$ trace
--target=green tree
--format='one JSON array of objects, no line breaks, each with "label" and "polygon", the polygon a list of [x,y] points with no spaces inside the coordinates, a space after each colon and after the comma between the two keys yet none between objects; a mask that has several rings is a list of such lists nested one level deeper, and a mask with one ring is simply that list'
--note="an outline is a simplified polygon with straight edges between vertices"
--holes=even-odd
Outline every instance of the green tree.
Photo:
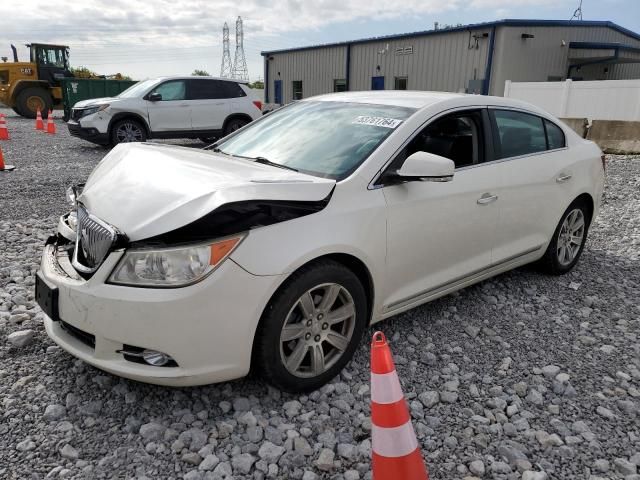
[{"label": "green tree", "polygon": [[198,69],[195,69],[192,73],[191,75],[194,76],[210,76],[210,75],[207,71]]},{"label": "green tree", "polygon": [[264,89],[264,82],[260,81],[256,81],[252,83],[250,83],[248,84],[249,88],[256,89]]}]

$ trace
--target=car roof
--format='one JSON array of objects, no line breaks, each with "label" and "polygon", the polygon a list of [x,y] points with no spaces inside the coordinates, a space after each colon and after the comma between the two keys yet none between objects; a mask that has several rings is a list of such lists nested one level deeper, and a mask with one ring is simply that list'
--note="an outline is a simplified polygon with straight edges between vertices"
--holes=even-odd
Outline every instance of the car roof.
[{"label": "car roof", "polygon": [[464,94],[460,94],[444,92],[418,91],[376,90],[378,91],[367,91],[345,92],[321,95],[302,100],[327,101],[337,101],[341,102],[375,104],[416,108],[422,108],[448,100],[464,96]]},{"label": "car roof", "polygon": [[549,117],[549,113],[533,105],[519,100],[509,98],[472,94],[468,94],[445,92],[423,91],[412,91],[381,90],[377,91],[367,91],[332,93],[307,98],[301,101],[329,101],[384,105],[413,108],[419,110],[439,104],[446,104],[439,106],[452,108],[461,107],[488,106],[505,107],[526,110],[538,114]]},{"label": "car roof", "polygon": [[241,84],[246,84],[249,82],[244,80],[227,78],[210,76],[198,76],[192,75],[194,76],[165,76],[157,77],[153,80],[171,80],[202,79],[206,79],[224,81],[236,83]]}]

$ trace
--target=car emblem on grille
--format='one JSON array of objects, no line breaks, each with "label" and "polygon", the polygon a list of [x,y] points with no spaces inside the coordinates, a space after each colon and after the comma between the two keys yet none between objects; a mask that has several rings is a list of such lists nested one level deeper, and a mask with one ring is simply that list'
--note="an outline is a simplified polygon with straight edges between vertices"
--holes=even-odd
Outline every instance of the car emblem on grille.
[{"label": "car emblem on grille", "polygon": [[77,228],[76,243],[72,262],[74,267],[78,270],[85,273],[92,273],[101,265],[117,239],[117,233],[114,228],[89,213],[82,205],[78,204],[77,217]]}]

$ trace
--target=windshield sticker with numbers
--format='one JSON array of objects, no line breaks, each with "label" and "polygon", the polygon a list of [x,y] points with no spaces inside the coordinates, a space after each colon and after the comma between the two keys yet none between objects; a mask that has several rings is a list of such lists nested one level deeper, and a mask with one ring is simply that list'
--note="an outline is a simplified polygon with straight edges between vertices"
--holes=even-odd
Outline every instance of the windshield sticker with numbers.
[{"label": "windshield sticker with numbers", "polygon": [[351,123],[356,124],[375,126],[393,129],[403,122],[397,119],[381,117],[373,116],[359,116]]}]

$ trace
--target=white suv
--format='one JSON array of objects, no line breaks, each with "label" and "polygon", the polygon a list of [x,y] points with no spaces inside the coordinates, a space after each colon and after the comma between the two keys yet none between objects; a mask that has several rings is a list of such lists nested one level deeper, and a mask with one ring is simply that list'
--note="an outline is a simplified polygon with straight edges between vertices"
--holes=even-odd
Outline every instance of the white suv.
[{"label": "white suv", "polygon": [[71,118],[68,123],[69,132],[73,135],[97,144],[110,145],[127,142],[141,142],[151,138],[198,138],[207,141],[229,134],[261,116],[262,103],[254,98],[248,86],[241,81],[211,77],[162,77],[137,83],[116,97],[92,99],[76,103],[72,110]]}]

